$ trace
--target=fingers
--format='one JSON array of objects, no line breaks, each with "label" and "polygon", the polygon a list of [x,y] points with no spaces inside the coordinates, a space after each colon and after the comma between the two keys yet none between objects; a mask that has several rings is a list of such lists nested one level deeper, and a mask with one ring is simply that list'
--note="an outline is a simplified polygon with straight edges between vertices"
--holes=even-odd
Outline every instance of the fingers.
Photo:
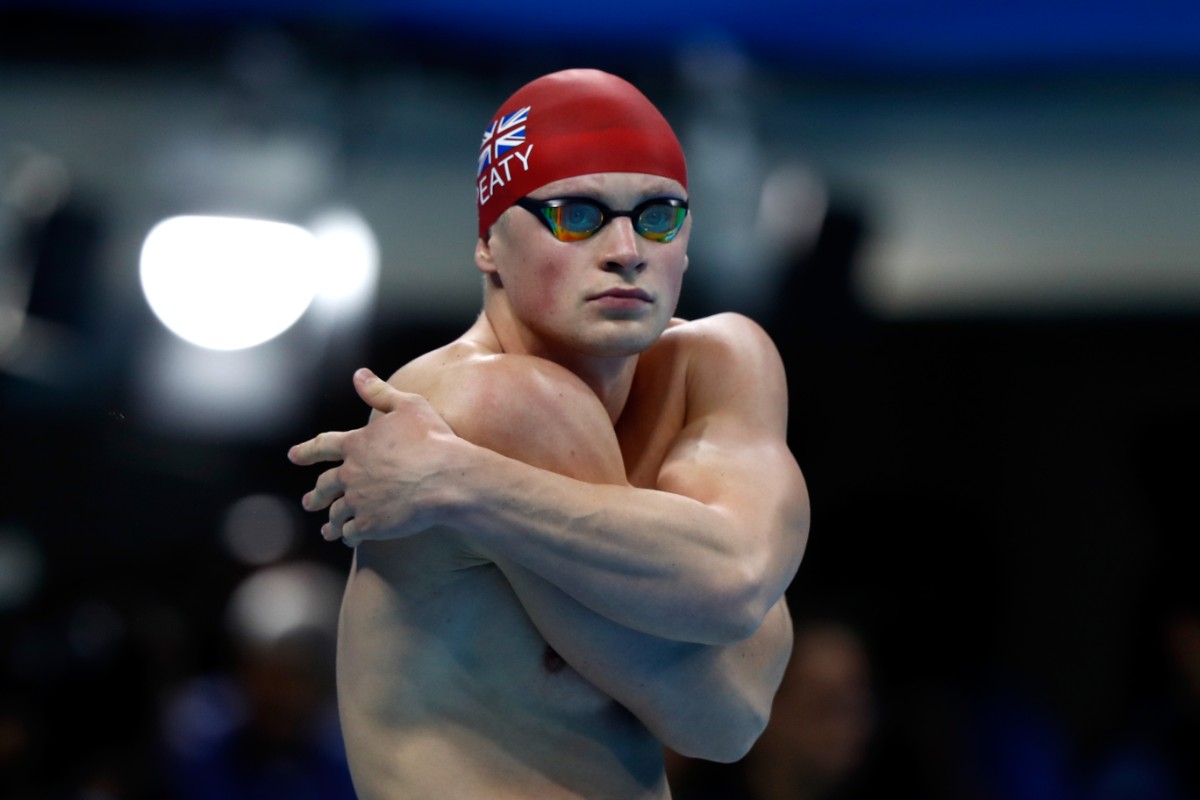
[{"label": "fingers", "polygon": [[336,537],[344,536],[342,529],[345,524],[353,518],[354,512],[344,497],[342,497],[332,503],[329,509],[329,521],[332,527],[331,533]]},{"label": "fingers", "polygon": [[[329,468],[319,476],[313,489],[304,495],[301,501],[304,508],[309,511],[329,510],[329,519],[321,526],[321,536],[328,541],[340,540],[354,548],[363,536],[372,537],[370,530],[359,532],[354,510],[345,499],[346,485],[341,476],[343,465]],[[364,429],[353,431],[335,431],[322,433],[312,439],[292,447],[288,452],[289,459],[296,465],[306,466],[324,462],[347,460],[347,449],[357,452],[354,436],[362,433]],[[388,414],[408,404],[410,408],[418,396],[399,391],[364,367],[353,374],[355,388],[360,397],[377,413]]]},{"label": "fingers", "polygon": [[[295,465],[306,466],[325,461],[343,460],[344,456],[343,440],[348,432],[323,432],[312,439],[289,448],[288,457]],[[402,394],[382,380],[366,367],[356,371],[354,375],[354,385],[362,399],[375,409],[385,412],[393,410]]]},{"label": "fingers", "polygon": [[346,545],[353,548],[357,546],[360,542],[360,538],[357,532],[357,524],[355,519],[351,518],[342,526],[341,533],[341,541]]},{"label": "fingers", "polygon": [[292,447],[288,452],[288,457],[295,465],[306,466],[326,461],[335,461],[344,459],[344,451],[343,444],[346,432],[323,432],[312,439]]},{"label": "fingers", "polygon": [[329,520],[321,528],[322,537],[327,541],[341,540],[346,546],[353,547],[358,545],[357,524],[352,511],[343,497],[331,504]]},{"label": "fingers", "polygon": [[326,541],[340,541],[347,546],[353,548],[359,544],[359,540],[357,536],[354,532],[354,520],[352,519],[341,529],[340,533],[335,532],[330,523],[325,523],[321,529],[321,534]]},{"label": "fingers", "polygon": [[384,413],[396,410],[405,395],[365,367],[354,372],[354,386],[359,395],[369,406],[377,411]]},{"label": "fingers", "polygon": [[322,473],[318,478],[313,490],[303,496],[301,502],[303,507],[308,511],[318,511],[330,506],[337,500],[342,497],[345,491],[345,485],[340,477],[339,468],[335,467]]}]

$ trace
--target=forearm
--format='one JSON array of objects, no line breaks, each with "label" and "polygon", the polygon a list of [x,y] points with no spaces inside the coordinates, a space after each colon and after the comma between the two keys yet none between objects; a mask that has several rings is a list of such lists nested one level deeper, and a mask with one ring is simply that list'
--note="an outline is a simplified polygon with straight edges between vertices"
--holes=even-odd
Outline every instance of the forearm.
[{"label": "forearm", "polygon": [[342,466],[323,472],[304,506],[313,510],[331,506],[327,538],[345,537],[347,542],[402,537],[440,523],[465,532],[481,556],[521,564],[594,611],[626,627],[665,638],[708,644],[734,642],[752,634],[792,580],[803,552],[808,524],[807,495],[799,469],[785,444],[781,391],[742,392],[735,400],[706,397],[689,401],[683,429],[675,432],[652,477],[655,489],[630,487],[619,439],[607,412],[591,389],[571,373],[543,359],[506,356],[438,370],[450,376],[433,383],[401,376],[395,381],[429,396],[400,392],[377,380],[355,379],[360,392],[379,412],[363,430],[322,436],[297,448],[296,463],[342,459]]},{"label": "forearm", "polygon": [[707,645],[669,640],[625,628],[587,609],[553,585],[519,565],[501,562],[502,568],[533,621],[554,649],[578,672],[631,711],[667,746],[683,755],[720,761],[740,759],[762,732],[791,649],[791,625],[785,601],[781,598],[766,616],[761,627],[746,639],[730,645]]},{"label": "forearm", "polygon": [[444,522],[468,533],[484,553],[517,562],[555,585],[587,607],[624,626],[657,636],[693,642],[722,643],[740,640],[757,629],[768,609],[778,600],[793,575],[802,543],[781,555],[770,534],[789,525],[789,520],[748,520],[680,494],[620,485],[587,483],[516,461],[488,450],[463,443],[472,449],[458,485],[465,493],[444,510]]}]

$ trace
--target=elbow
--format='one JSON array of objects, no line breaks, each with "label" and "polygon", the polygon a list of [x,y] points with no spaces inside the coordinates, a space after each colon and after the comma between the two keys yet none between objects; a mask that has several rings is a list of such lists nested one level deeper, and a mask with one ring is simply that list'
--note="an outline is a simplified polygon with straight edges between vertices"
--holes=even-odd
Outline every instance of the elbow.
[{"label": "elbow", "polygon": [[720,763],[733,763],[739,761],[746,756],[765,729],[766,719],[760,723],[756,721],[752,724],[739,727],[735,730],[718,737],[716,741],[710,743],[694,757]]},{"label": "elbow", "polygon": [[749,751],[758,736],[748,739],[740,739],[714,743],[705,742],[693,746],[689,745],[682,747],[671,747],[674,751],[688,758],[730,764],[740,761]]},{"label": "elbow", "polygon": [[668,736],[663,737],[664,743],[674,751],[686,757],[722,763],[731,763],[741,760],[748,752],[764,731],[769,717],[769,708],[763,709],[745,702],[737,709],[725,709],[723,713],[705,715],[704,719],[691,721]]},{"label": "elbow", "polygon": [[732,648],[725,652],[736,655],[738,666],[720,682],[706,684],[703,691],[693,691],[685,696],[680,689],[666,692],[660,699],[667,704],[661,707],[659,720],[668,721],[667,730],[655,730],[667,746],[685,756],[723,763],[732,763],[743,758],[763,734],[769,722],[775,697],[791,654],[792,642],[792,626],[786,602],[779,600],[764,617],[760,633],[750,648],[760,652],[749,663],[744,660],[750,652],[744,648]]},{"label": "elbow", "polygon": [[745,568],[729,570],[719,585],[712,587],[705,595],[705,601],[700,604],[707,634],[705,643],[720,645],[731,644],[742,641],[754,635],[760,628],[768,612],[777,599],[769,596],[762,576],[755,571]]},{"label": "elbow", "polygon": [[750,681],[744,685],[729,684],[716,691],[693,694],[672,709],[660,708],[656,724],[648,727],[669,748],[686,757],[722,763],[731,763],[741,760],[765,731],[772,711],[773,694],[757,681]]}]

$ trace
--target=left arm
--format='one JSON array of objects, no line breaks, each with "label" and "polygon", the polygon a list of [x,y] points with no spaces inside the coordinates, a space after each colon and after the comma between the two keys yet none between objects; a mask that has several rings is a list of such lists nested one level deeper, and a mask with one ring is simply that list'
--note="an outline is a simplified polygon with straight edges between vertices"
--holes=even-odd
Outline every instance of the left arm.
[{"label": "left arm", "polygon": [[786,442],[786,388],[783,369],[773,346],[759,328],[743,318],[727,316],[691,323],[686,422],[665,457],[653,489],[609,484],[580,484],[561,475],[535,472],[492,457],[474,459],[464,478],[479,502],[455,504],[450,512],[451,525],[471,532],[483,547],[532,570],[592,609],[624,625],[660,636],[694,642],[729,643],[753,634],[793,578],[803,551],[808,527],[808,499],[803,479]]},{"label": "left arm", "polygon": [[540,633],[572,667],[601,690],[632,712],[664,745],[685,756],[729,763],[742,758],[764,730],[792,648],[792,623],[785,599],[779,599],[753,634],[735,643],[712,645],[664,639],[632,630],[599,616],[533,572],[502,560],[498,563]]},{"label": "left arm", "polygon": [[470,531],[485,550],[534,572],[587,607],[625,626],[662,637],[707,644],[739,641],[754,633],[795,574],[807,536],[808,500],[803,478],[786,444],[786,385],[781,361],[765,333],[744,317],[723,315],[689,324],[692,350],[688,365],[687,420],[661,466],[656,489],[584,482],[534,467],[458,438],[419,398],[355,377],[360,393],[382,413],[361,431],[323,435],[292,450],[298,464],[345,458],[347,464],[324,473],[304,503],[311,511],[333,504],[326,536],[351,542],[402,535],[439,523]]}]

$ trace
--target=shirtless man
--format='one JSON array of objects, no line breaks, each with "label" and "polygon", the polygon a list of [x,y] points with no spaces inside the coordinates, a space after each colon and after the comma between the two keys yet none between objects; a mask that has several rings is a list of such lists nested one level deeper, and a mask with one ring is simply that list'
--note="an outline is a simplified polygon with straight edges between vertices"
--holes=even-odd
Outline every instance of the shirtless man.
[{"label": "shirtless man", "polygon": [[355,374],[355,388],[374,411],[364,429],[321,434],[288,453],[297,465],[334,461],[302,501],[308,510],[330,510],[322,535],[357,547],[342,610],[338,655],[339,705],[354,782],[361,799],[521,800],[669,798],[662,745],[692,757],[732,762],[761,734],[791,649],[791,624],[782,594],[798,568],[809,526],[804,479],[786,445],[786,380],[777,351],[761,329],[743,316],[724,315],[688,322],[674,318],[690,232],[683,153],[667,122],[640,92],[620,78],[592,70],[570,70],[533,80],[502,105],[485,135],[479,162],[477,266],[484,276],[483,312],[462,337],[409,363],[384,382],[365,369]]}]

